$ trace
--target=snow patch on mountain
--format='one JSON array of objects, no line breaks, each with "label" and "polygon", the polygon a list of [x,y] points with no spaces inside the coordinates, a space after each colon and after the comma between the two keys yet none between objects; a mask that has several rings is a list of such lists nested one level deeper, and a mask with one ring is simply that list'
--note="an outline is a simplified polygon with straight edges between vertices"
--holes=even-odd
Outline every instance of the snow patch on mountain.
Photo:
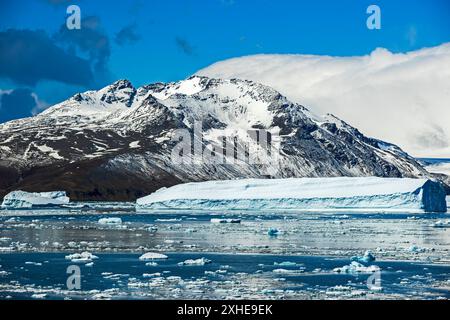
[{"label": "snow patch on mountain", "polygon": [[165,100],[173,95],[177,94],[190,95],[196,94],[204,89],[200,82],[201,79],[197,77],[194,77],[183,81],[181,81],[178,83],[174,83],[168,86],[165,86],[163,90],[159,91],[151,91],[150,93],[156,98],[160,100]]}]

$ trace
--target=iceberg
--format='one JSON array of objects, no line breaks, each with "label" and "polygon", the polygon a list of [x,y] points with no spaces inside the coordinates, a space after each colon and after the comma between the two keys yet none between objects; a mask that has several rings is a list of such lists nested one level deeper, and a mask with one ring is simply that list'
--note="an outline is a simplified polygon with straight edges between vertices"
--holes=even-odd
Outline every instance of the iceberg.
[{"label": "iceberg", "polygon": [[160,253],[149,252],[144,254],[139,257],[139,260],[144,261],[155,260],[168,259],[168,256]]},{"label": "iceberg", "polygon": [[368,266],[367,267],[358,262],[354,261],[347,265],[342,267],[336,268],[333,269],[334,272],[339,273],[369,273],[376,272],[381,270],[379,266],[374,265]]},{"label": "iceberg", "polygon": [[70,200],[67,196],[65,191],[61,191],[43,192],[35,193],[23,191],[13,191],[6,195],[3,200],[1,207],[3,209],[28,209],[43,208],[56,207],[68,205]]},{"label": "iceberg", "polygon": [[352,257],[351,259],[352,261],[356,261],[360,263],[366,263],[366,264],[376,260],[375,256],[374,256],[370,250],[367,250],[363,256],[362,257],[358,256]]},{"label": "iceberg", "polygon": [[434,249],[430,248],[420,247],[416,245],[413,245],[406,249],[407,253],[408,252],[416,254],[421,253],[427,252],[430,251],[434,251]]},{"label": "iceberg", "polygon": [[86,252],[70,254],[70,255],[65,256],[65,259],[70,260],[75,263],[88,263],[95,259],[98,259],[98,256],[96,256],[91,253],[86,251]]},{"label": "iceberg", "polygon": [[117,218],[113,217],[114,218],[102,218],[98,220],[99,225],[100,224],[109,225],[118,225],[122,224],[122,220],[121,218]]},{"label": "iceberg", "polygon": [[178,263],[179,266],[204,266],[202,265],[210,264],[212,261],[203,257],[202,258],[196,259],[189,259]]},{"label": "iceberg", "polygon": [[441,184],[428,179],[364,177],[334,177],[332,178],[297,178],[275,179],[249,179],[195,182],[176,185],[169,188],[162,188],[147,196],[137,200],[136,205],[138,209],[159,210],[291,210],[321,211],[326,210],[390,211],[425,212],[447,212],[445,191]]}]

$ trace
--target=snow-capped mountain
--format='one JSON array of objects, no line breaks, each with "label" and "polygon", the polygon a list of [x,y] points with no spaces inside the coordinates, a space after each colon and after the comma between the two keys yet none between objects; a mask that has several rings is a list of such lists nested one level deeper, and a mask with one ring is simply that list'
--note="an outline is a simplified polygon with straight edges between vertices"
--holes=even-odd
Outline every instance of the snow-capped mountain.
[{"label": "snow-capped mountain", "polygon": [[[317,117],[301,105],[293,103],[273,89],[254,82],[234,79],[224,80],[194,76],[186,80],[174,83],[157,83],[136,88],[127,80],[120,80],[100,90],[81,93],[33,117],[13,121],[0,125],[0,198],[8,191],[19,189],[30,191],[66,190],[72,199],[86,199],[131,200],[160,188],[184,182],[241,178],[274,177],[380,176],[385,177],[425,177],[430,175],[421,165],[395,145],[365,136],[355,128],[332,115]],[[170,155],[178,142],[175,138],[177,129],[185,129],[192,133],[195,124],[200,122],[203,128],[203,138],[199,140],[202,146],[214,146],[217,152],[221,147],[220,136],[248,137],[248,130],[263,129],[272,134],[279,146],[276,170],[268,174],[264,166],[237,160],[234,164],[217,164],[202,162],[176,165]]]}]

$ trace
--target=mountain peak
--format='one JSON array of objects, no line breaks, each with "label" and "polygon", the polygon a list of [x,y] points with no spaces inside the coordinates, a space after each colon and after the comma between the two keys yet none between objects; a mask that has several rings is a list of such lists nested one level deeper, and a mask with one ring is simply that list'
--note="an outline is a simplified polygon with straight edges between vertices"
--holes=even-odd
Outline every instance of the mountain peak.
[{"label": "mountain peak", "polygon": [[[180,182],[230,178],[267,177],[264,167],[241,160],[232,165],[204,163],[197,167],[189,165],[184,167],[170,161],[175,142],[174,135],[178,128],[193,133],[196,123],[202,122],[202,148],[214,147],[219,154],[224,146],[221,137],[233,138],[232,141],[248,141],[249,130],[265,129],[279,145],[279,158],[274,165],[279,167],[270,177],[384,176],[389,177],[420,177],[428,174],[415,160],[390,144],[364,136],[358,130],[332,115],[325,116],[323,121],[315,119],[307,108],[292,102],[272,88],[252,81],[236,79],[221,79],[193,76],[178,82],[152,84],[135,89],[129,80],[121,79],[102,89],[78,94],[72,98],[48,109],[37,116],[0,126],[0,167],[0,172],[13,171],[11,188],[17,189],[38,183],[47,183],[49,187],[67,190],[81,199],[110,199],[130,200],[139,195]],[[105,181],[104,188],[92,183],[99,177]],[[74,190],[73,178],[83,190]],[[40,168],[35,175],[30,168]]]},{"label": "mountain peak", "polygon": [[129,88],[134,88],[131,82],[127,79],[119,79],[111,84],[110,86],[112,86],[120,90],[120,89]]}]

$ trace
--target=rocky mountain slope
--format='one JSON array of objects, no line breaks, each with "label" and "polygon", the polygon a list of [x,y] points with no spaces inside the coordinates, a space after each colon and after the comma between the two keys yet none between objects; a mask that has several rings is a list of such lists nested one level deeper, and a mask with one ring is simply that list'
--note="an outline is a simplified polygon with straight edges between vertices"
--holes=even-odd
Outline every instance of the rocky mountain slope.
[{"label": "rocky mountain slope", "polygon": [[[332,115],[317,118],[304,107],[290,101],[273,89],[250,81],[210,79],[205,77],[194,76],[186,80],[174,83],[157,83],[136,88],[127,80],[120,80],[100,90],[81,93],[33,117],[0,124],[0,198],[10,191],[20,189],[32,191],[66,190],[72,199],[85,200],[133,200],[163,187],[189,181],[201,181],[214,179],[347,176],[426,177],[430,175],[421,165],[395,145],[365,136],[355,128]],[[172,152],[178,144],[177,129],[184,129],[193,135],[194,124],[202,122],[203,136],[192,135],[192,140],[218,153],[225,147],[219,137],[237,137],[232,148],[236,152],[244,140],[255,139],[249,132],[263,129],[269,132],[270,142],[276,147],[269,155],[279,155],[270,165],[250,163],[244,159],[219,164],[206,161],[180,164],[173,161]],[[258,138],[245,152],[246,157],[259,150]],[[265,154],[255,158],[264,162]]]}]

